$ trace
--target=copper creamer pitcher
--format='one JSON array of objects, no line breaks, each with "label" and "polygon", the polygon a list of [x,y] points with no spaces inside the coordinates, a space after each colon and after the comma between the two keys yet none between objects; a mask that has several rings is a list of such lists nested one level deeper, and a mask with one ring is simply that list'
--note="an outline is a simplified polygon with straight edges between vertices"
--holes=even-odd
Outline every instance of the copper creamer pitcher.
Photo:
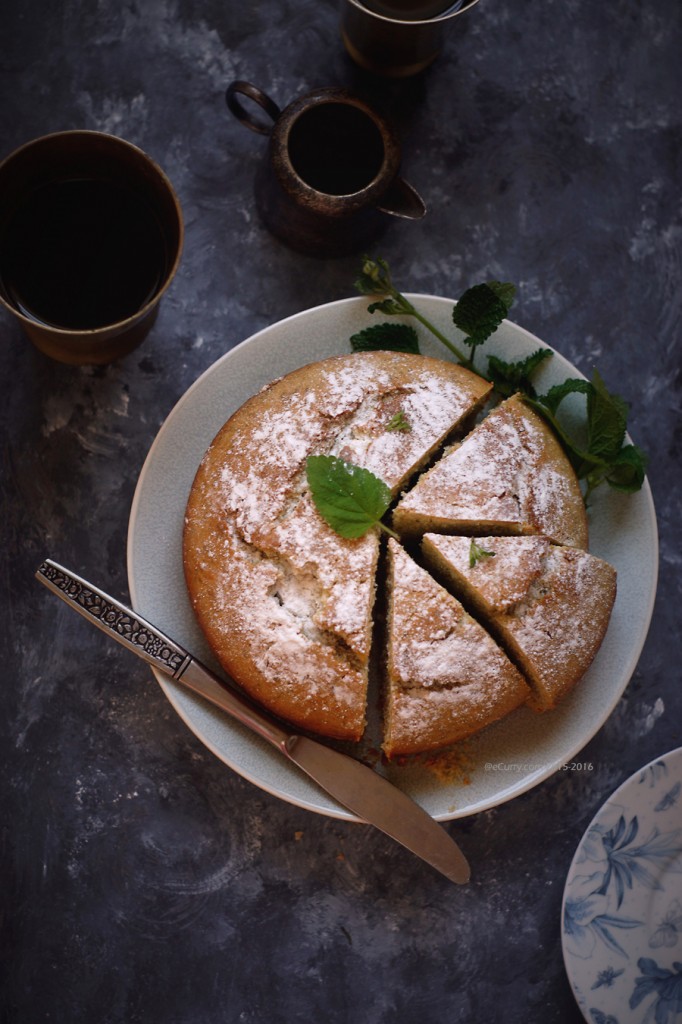
[{"label": "copper creamer pitcher", "polygon": [[[262,221],[273,234],[295,250],[318,257],[344,256],[369,246],[388,223],[387,215],[412,220],[422,218],[427,210],[420,196],[399,174],[401,158],[400,145],[392,127],[363,100],[341,88],[320,88],[298,98],[282,111],[270,97],[249,82],[235,81],[227,88],[226,101],[231,113],[251,130],[269,136],[269,146],[255,178],[255,202]],[[269,118],[268,122],[251,115],[242,105],[241,96],[254,101]]]}]

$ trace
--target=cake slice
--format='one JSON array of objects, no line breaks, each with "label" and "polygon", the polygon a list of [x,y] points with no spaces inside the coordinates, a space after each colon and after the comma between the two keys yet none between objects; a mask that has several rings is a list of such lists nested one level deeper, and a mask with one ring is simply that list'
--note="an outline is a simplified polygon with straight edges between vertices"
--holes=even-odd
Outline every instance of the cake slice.
[{"label": "cake slice", "polygon": [[423,537],[422,551],[429,564],[491,630],[529,682],[533,693],[528,703],[537,710],[551,709],[571,690],[587,671],[601,644],[607,629],[616,594],[616,570],[609,564],[588,552],[569,547],[553,545],[547,537],[478,536],[472,549],[472,537],[434,535]]},{"label": "cake slice", "polygon": [[188,591],[197,620],[224,669],[259,703],[302,728],[340,739],[360,740],[364,728],[379,539],[374,531],[354,541],[338,536],[319,516],[307,488],[306,463],[308,455],[331,454],[373,470],[396,494],[451,433],[486,398],[491,386],[476,374],[450,363],[413,354],[374,352],[332,358],[305,366],[271,383],[237,410],[214,439],[198,470],[188,499],[183,540],[183,557]]},{"label": "cake slice", "polygon": [[388,604],[384,750],[388,757],[437,749],[477,732],[506,715],[525,701],[530,692],[521,675],[489,634],[464,609],[462,605],[413,560],[397,542],[391,539],[388,544]]},{"label": "cake slice", "polygon": [[427,532],[477,534],[541,534],[560,544],[586,549],[588,541],[587,520],[583,499],[577,478],[555,435],[542,417],[527,406],[519,396],[514,396],[498,406],[459,444],[448,451],[399,502],[393,515],[393,526],[402,535],[420,535]]}]

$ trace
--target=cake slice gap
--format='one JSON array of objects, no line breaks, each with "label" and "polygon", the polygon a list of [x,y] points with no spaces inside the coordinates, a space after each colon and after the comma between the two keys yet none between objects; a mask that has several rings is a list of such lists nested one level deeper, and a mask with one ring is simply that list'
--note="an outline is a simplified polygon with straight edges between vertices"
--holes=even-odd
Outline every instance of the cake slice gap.
[{"label": "cake slice gap", "polygon": [[387,589],[388,593],[384,710],[384,751],[388,758],[440,749],[477,732],[502,718],[527,700],[529,690],[523,677],[488,632],[466,612],[461,603],[410,557],[401,545],[391,538],[388,543]]}]

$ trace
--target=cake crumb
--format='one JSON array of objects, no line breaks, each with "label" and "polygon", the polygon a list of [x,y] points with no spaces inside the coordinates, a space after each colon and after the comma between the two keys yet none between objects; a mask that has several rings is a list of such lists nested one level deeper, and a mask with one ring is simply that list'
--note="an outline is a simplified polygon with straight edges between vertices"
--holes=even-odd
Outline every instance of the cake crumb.
[{"label": "cake crumb", "polygon": [[426,756],[423,765],[426,770],[430,772],[443,783],[455,783],[462,786],[467,786],[471,784],[473,771],[475,767],[475,760],[463,750],[454,748]]}]

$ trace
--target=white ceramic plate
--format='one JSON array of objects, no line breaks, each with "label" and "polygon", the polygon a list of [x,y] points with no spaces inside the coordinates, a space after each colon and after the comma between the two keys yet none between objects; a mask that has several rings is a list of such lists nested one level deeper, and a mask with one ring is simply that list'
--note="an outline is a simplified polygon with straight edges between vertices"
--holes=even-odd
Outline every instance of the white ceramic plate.
[{"label": "white ceramic plate", "polygon": [[[657,530],[649,483],[635,495],[622,495],[605,486],[596,490],[591,517],[591,550],[618,568],[618,594],[608,633],[593,665],[574,693],[555,711],[540,716],[524,708],[462,745],[456,757],[426,759],[380,769],[438,819],[449,820],[490,808],[529,789],[571,761],[609,716],[633,673],[646,636],[652,611],[657,579]],[[250,396],[272,379],[310,362],[350,351],[349,336],[382,318],[367,313],[368,301],[360,296],[310,309],[266,328],[234,348],[208,369],[181,398],[160,430],[143,466],[133,500],[128,537],[128,572],[132,603],[138,612],[215,668],[215,663],[191,612],[183,578],[181,539],[186,500],[199,462],[224,421]],[[356,820],[273,750],[200,700],[159,674],[157,678],[175,709],[204,744],[233,769],[265,790],[302,807],[347,820]],[[523,329],[506,320],[483,349],[513,361],[537,349],[543,343]],[[452,338],[452,300],[415,294],[410,298],[431,321]],[[557,352],[543,366],[536,379],[540,391],[578,372]],[[420,340],[423,353],[449,359],[447,349],[420,327]],[[575,414],[582,413],[581,398],[576,395]]]},{"label": "white ceramic plate", "polygon": [[682,775],[682,747],[647,764],[616,790],[596,815],[580,842],[567,877],[562,910],[562,942],[565,965],[578,1003],[588,1024],[680,1024],[682,1020]]}]

